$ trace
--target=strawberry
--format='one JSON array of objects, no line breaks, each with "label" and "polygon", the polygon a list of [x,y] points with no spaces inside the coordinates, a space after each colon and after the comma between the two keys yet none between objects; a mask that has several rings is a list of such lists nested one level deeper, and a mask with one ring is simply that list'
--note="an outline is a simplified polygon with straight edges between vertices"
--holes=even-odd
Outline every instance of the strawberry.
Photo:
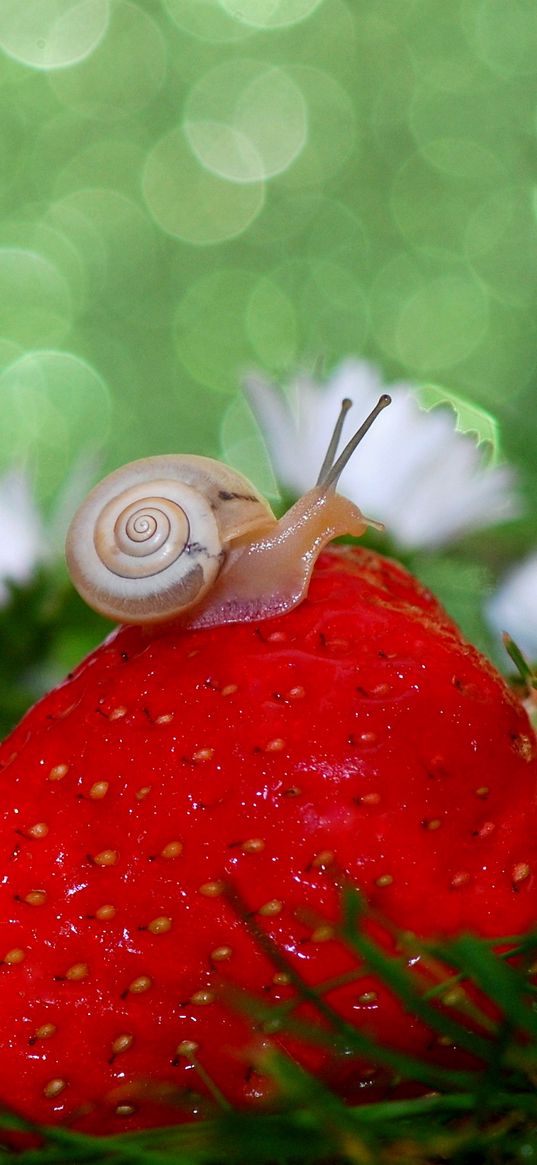
[{"label": "strawberry", "polygon": [[[370,1065],[354,1063],[345,1073],[329,1053],[259,1030],[237,1004],[237,989],[273,1000],[292,998],[295,988],[255,939],[248,918],[271,938],[311,986],[321,984],[356,964],[332,929],[338,915],[338,883],[343,875],[390,921],[421,936],[450,935],[469,929],[490,937],[525,932],[535,921],[537,898],[537,746],[524,709],[489,663],[464,639],[433,596],[400,566],[368,550],[338,546],[320,554],[307,598],[291,612],[265,621],[193,629],[124,627],[116,631],[67,680],[32,709],[0,749],[3,782],[0,950],[1,1098],[26,1116],[101,1133],[181,1120],[202,1112],[212,1086],[237,1106],[262,1100],[270,1089],[259,1068],[258,1051],[274,1039],[352,1098],[374,1077]],[[334,987],[326,997],[336,1011],[380,1041],[426,1055],[431,1036],[372,975]]]}]

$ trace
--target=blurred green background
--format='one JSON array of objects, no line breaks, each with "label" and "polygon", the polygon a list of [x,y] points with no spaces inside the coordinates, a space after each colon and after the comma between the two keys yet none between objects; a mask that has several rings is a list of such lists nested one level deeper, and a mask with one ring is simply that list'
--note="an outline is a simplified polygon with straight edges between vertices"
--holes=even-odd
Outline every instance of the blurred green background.
[{"label": "blurred green background", "polygon": [[[518,467],[527,505],[526,519],[451,556],[421,564],[457,615],[482,576],[536,543],[537,425],[534,412],[537,356],[537,5],[534,0],[2,0],[0,6],[0,473],[15,464],[26,466],[42,509],[49,516],[65,505],[65,483],[96,475],[134,457],[176,449],[227,457],[266,487],[271,478],[262,446],[239,395],[240,377],[256,367],[283,381],[300,369],[330,368],[351,353],[375,360],[385,378],[441,385],[489,409],[500,422],[504,454]],[[47,575],[15,598],[2,632],[3,677],[23,675],[28,695],[53,678],[103,632]]]}]

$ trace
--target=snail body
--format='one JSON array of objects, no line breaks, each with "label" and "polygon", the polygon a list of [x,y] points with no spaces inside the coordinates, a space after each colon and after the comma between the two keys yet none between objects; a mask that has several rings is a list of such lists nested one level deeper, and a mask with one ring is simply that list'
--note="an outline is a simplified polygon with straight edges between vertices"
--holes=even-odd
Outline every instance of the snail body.
[{"label": "snail body", "polygon": [[155,623],[185,613],[202,599],[222,569],[229,547],[252,534],[272,528],[276,520],[270,506],[243,475],[214,460],[192,455],[169,455],[137,460],[111,473],[92,490],[75,515],[67,534],[66,559],[75,587],[90,606],[110,618],[125,623]]},{"label": "snail body", "polygon": [[295,503],[290,510],[265,533],[235,551],[231,550],[228,560],[206,597],[190,613],[187,624],[192,627],[211,626],[223,623],[252,621],[282,614],[299,604],[306,595],[314,565],[321,550],[335,537],[346,534],[358,537],[362,536],[370,523],[350,500],[335,493],[328,496],[320,487],[314,487]]},{"label": "snail body", "polygon": [[118,622],[152,624],[179,619],[184,626],[197,627],[256,620],[281,614],[297,605],[305,597],[316,558],[327,543],[339,535],[361,536],[372,522],[349,500],[335,492],[339,474],[378,412],[390,401],[384,396],[337,460],[334,460],[345,410],[350,402],[344,403],[318,483],[277,520],[268,503],[242,474],[213,459],[192,455],[157,456],[133,462],[110,474],[92,490],[73,518],[67,537],[66,558],[74,585],[88,604],[100,613]]}]

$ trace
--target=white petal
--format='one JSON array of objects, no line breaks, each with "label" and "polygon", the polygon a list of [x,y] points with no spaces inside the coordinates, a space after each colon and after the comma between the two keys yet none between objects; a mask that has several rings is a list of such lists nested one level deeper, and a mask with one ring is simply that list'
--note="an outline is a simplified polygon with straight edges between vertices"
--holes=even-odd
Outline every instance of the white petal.
[{"label": "white petal", "polygon": [[3,581],[25,582],[30,578],[38,563],[46,557],[47,550],[45,535],[41,519],[33,499],[27,477],[20,470],[10,470],[0,481],[0,601],[4,603],[9,593]]},{"label": "white petal", "polygon": [[298,432],[296,422],[286,399],[281,391],[258,375],[250,374],[245,378],[244,389],[267,445],[276,476],[281,484],[297,494],[304,492],[302,476],[304,468],[301,458],[297,456]]},{"label": "white petal", "polygon": [[527,654],[530,660],[537,661],[537,550],[527,559],[509,572],[498,590],[487,605],[487,616],[493,628],[500,634],[504,631],[508,632],[523,652]]}]

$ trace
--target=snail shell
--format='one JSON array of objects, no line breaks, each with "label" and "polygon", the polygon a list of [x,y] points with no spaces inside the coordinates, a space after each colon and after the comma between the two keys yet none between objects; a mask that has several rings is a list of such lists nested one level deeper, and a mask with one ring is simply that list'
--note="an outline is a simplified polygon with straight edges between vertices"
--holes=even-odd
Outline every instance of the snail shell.
[{"label": "snail shell", "polygon": [[243,475],[212,459],[190,455],[155,456],[136,461],[112,473],[96,486],[76,513],[68,532],[66,546],[67,563],[76,588],[89,605],[108,617],[123,622],[154,623],[182,615],[200,602],[220,573],[230,547],[271,528],[277,522],[269,505]]},{"label": "snail shell", "polygon": [[126,623],[157,623],[174,619],[191,628],[252,621],[272,617],[292,609],[306,597],[315,561],[326,544],[339,535],[361,536],[370,524],[380,530],[383,525],[365,517],[356,505],[336,492],[337,483],[345,465],[379,413],[391,402],[385,393],[337,458],[336,454],[344,417],[351,402],[344,399],[317,483],[277,521],[268,503],[242,474],[212,459],[191,455],[156,456],[133,462],[105,478],[89,495],[76,514],[67,535],[66,558],[75,587],[90,606],[110,618]]}]

